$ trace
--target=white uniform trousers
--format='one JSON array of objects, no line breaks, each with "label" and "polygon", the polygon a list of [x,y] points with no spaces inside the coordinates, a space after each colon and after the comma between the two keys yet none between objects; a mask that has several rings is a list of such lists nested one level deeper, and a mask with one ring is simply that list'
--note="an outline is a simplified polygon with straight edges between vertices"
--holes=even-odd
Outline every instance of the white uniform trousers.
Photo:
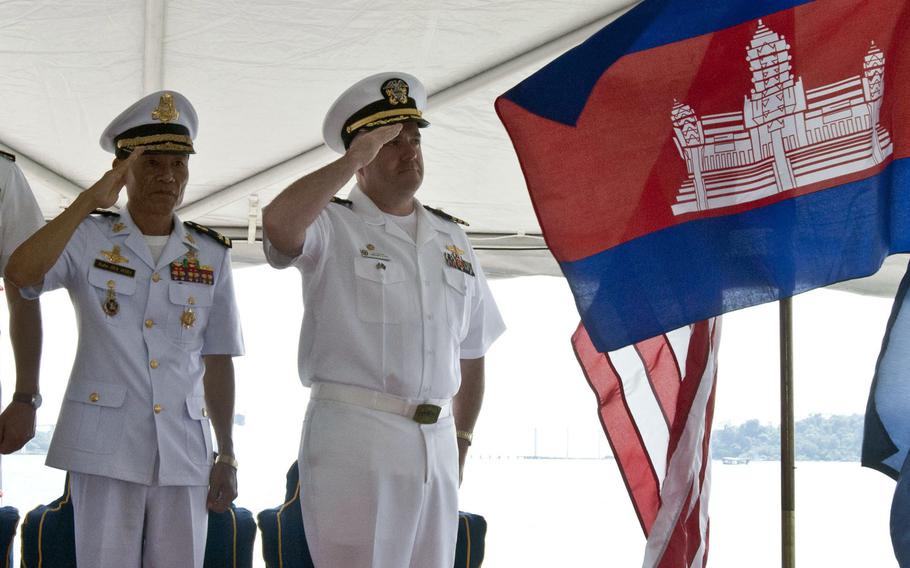
[{"label": "white uniform trousers", "polygon": [[207,529],[207,488],[203,486],[149,486],[93,475],[70,472],[73,504],[77,566],[96,568],[203,568]]},{"label": "white uniform trousers", "polygon": [[454,562],[458,525],[457,499],[458,479],[458,457],[454,421],[451,415],[432,425],[421,425],[406,417],[335,401],[311,399],[305,419],[299,459],[302,512],[307,542],[316,568],[451,568]]}]

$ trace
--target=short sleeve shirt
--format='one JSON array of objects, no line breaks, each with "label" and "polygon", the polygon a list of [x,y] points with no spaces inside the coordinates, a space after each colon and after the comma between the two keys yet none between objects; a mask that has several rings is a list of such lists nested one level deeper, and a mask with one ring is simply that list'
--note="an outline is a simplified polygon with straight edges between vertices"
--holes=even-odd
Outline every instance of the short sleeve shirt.
[{"label": "short sleeve shirt", "polygon": [[351,207],[331,202],[307,230],[303,249],[297,258],[289,258],[273,248],[265,235],[264,244],[267,261],[275,267],[295,266],[301,271],[303,280],[304,318],[300,337],[299,368],[301,381],[308,387],[313,381],[339,382],[371,389],[412,400],[448,399],[456,394],[460,385],[460,359],[481,358],[505,327],[482,270],[464,231],[458,225],[431,213],[417,203],[417,243],[397,223],[389,222],[375,204],[356,186],[351,194]]},{"label": "short sleeve shirt", "polygon": [[36,231],[44,225],[43,217],[26,179],[17,165],[11,160],[0,156],[0,276],[2,274],[10,257],[17,247]]}]

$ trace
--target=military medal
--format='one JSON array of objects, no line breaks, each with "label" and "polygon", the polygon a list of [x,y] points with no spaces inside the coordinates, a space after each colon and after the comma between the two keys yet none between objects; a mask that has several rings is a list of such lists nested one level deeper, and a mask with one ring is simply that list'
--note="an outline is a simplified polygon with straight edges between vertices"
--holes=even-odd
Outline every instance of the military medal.
[{"label": "military medal", "polygon": [[214,272],[212,267],[207,265],[200,265],[195,251],[190,250],[186,254],[182,260],[176,260],[170,264],[171,280],[184,282],[210,285],[214,285]]},{"label": "military medal", "polygon": [[444,258],[447,266],[454,268],[467,274],[473,276],[475,276],[472,265],[473,264],[461,258],[465,251],[454,245],[448,245],[446,248],[447,252],[444,253]]},{"label": "military medal", "polygon": [[105,314],[110,317],[116,316],[119,312],[119,303],[116,298],[115,291],[115,281],[110,279],[107,283],[107,296],[105,301],[103,302],[102,307]]},{"label": "military medal", "polygon": [[192,308],[193,305],[195,305],[195,298],[192,296],[190,296],[187,301],[189,305],[185,307],[180,319],[183,328],[188,329],[194,326],[196,320],[196,316]]}]

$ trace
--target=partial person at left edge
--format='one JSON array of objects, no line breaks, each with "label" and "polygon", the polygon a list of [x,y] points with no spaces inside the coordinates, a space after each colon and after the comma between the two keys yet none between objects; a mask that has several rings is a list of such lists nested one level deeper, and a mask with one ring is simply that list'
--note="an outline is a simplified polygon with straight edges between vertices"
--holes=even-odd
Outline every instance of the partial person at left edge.
[{"label": "partial person at left edge", "polygon": [[[68,289],[77,315],[79,338],[75,359],[46,463],[70,473],[77,565],[95,568],[203,567],[208,511],[225,512],[237,493],[232,427],[235,389],[232,357],[244,354],[229,253],[230,241],[207,228],[178,219],[174,212],[184,196],[198,123],[195,109],[183,95],[169,90],[145,96],[115,118],[101,136],[101,147],[115,155],[111,169],[54,219],[22,244],[9,261],[6,273],[27,298],[60,287]],[[128,201],[119,214],[100,210],[113,206],[125,184]],[[219,454],[214,458],[211,428],[215,431]]]},{"label": "partial person at left edge", "polygon": [[[6,278],[4,283],[9,311],[9,334],[14,356],[16,372],[15,391],[10,402],[0,416],[0,453],[9,454],[23,447],[35,435],[36,411],[41,402],[38,384],[42,337],[42,326],[39,299],[30,300],[23,298],[18,288]],[[44,225],[44,219],[25,177],[15,161],[15,155],[0,151],[0,274],[2,274],[12,254],[19,245]]]}]

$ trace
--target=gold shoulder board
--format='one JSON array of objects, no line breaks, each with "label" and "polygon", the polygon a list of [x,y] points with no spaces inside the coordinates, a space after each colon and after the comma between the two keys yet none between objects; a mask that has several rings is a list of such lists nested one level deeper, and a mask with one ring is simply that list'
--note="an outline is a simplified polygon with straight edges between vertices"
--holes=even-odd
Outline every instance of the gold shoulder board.
[{"label": "gold shoulder board", "polygon": [[434,214],[447,221],[465,226],[469,226],[469,223],[461,219],[448,214],[439,209],[424,205],[424,208],[428,211]]},{"label": "gold shoulder board", "polygon": [[201,225],[191,221],[185,221],[184,225],[196,230],[198,233],[206,235],[212,238],[227,248],[232,248],[232,243],[231,239],[210,228]]}]

